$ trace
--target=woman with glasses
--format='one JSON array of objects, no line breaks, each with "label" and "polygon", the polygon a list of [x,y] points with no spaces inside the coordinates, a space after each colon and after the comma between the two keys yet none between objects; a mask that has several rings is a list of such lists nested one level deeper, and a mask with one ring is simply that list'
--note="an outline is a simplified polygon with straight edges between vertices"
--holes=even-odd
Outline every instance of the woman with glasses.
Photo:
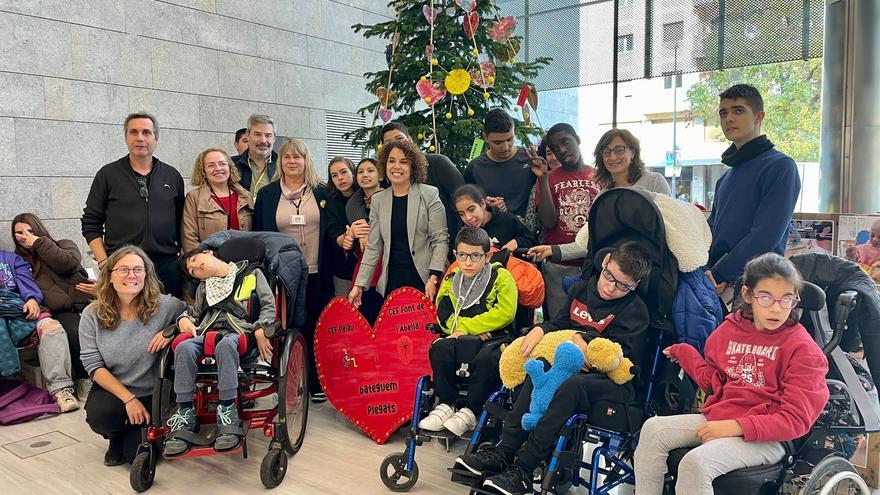
[{"label": "woman with glasses", "polygon": [[327,400],[320,386],[314,361],[314,329],[320,314],[333,292],[332,266],[333,257],[325,255],[324,242],[326,237],[328,217],[326,209],[328,199],[325,186],[320,180],[307,145],[300,139],[292,138],[283,143],[279,152],[279,163],[272,182],[259,190],[255,211],[254,230],[286,233],[296,241],[308,266],[308,280],[306,288],[306,322],[303,328],[303,333],[310,347],[309,379],[312,386],[312,402],[322,402]]},{"label": "woman with glasses", "polygon": [[671,191],[668,183],[663,175],[646,171],[645,165],[640,156],[640,142],[630,131],[623,129],[610,129],[599,140],[594,151],[594,157],[596,165],[596,178],[605,189],[620,187],[636,186],[653,192],[671,196]]},{"label": "woman with glasses", "polygon": [[234,230],[250,231],[253,223],[254,200],[250,193],[239,185],[240,178],[238,169],[224,150],[216,148],[210,148],[200,153],[196,159],[191,180],[192,184],[197,187],[186,195],[182,221],[182,247],[184,253],[190,252],[209,236],[217,231]]},{"label": "woman with glasses", "polygon": [[[457,234],[454,253],[459,264],[442,282],[437,297],[437,316],[440,327],[448,336],[432,343],[429,353],[438,404],[418,425],[429,432],[447,430],[460,437],[476,425],[476,416],[482,412],[483,405],[492,393],[497,390],[501,383],[498,365],[503,345],[508,342],[517,308],[517,289],[512,275],[499,263],[489,263],[490,238],[486,231],[477,227],[465,226]],[[479,336],[484,344],[468,368],[470,376],[467,398],[461,405],[457,404],[459,393],[456,372],[460,365],[456,358],[456,340],[463,335]]]},{"label": "woman with glasses", "polygon": [[79,332],[82,363],[94,382],[85,405],[86,420],[92,430],[109,440],[109,447],[104,457],[104,465],[112,466],[133,462],[141,437],[141,429],[150,423],[153,387],[157,371],[158,353],[172,341],[163,335],[163,330],[174,323],[185,309],[184,303],[174,297],[162,294],[154,265],[140,248],[128,245],[117,249],[108,259],[98,279],[95,291],[96,299],[83,311]]},{"label": "woman with glasses", "polygon": [[[21,213],[12,220],[12,235],[15,242],[15,253],[22,257],[30,266],[33,277],[43,295],[42,306],[49,310],[53,318],[59,322],[67,338],[71,364],[71,370],[66,370],[67,378],[76,381],[77,396],[84,397],[88,390],[88,376],[79,358],[80,353],[79,336],[80,313],[90,302],[95,293],[95,284],[81,264],[82,257],[79,249],[73,241],[65,239],[55,240],[40,219],[32,213]],[[66,407],[77,409],[76,398],[69,390],[64,393],[65,404],[58,400],[64,411]]]},{"label": "woman with glasses", "polygon": [[368,287],[381,258],[381,274],[377,283],[377,291],[385,296],[399,287],[408,286],[425,291],[426,296],[433,300],[446,265],[448,250],[448,237],[445,211],[437,188],[424,184],[427,176],[427,163],[424,155],[411,141],[393,141],[384,145],[379,154],[379,163],[390,183],[390,187],[373,195],[371,203],[368,241],[354,285],[348,298],[355,306],[360,306],[364,289]]}]

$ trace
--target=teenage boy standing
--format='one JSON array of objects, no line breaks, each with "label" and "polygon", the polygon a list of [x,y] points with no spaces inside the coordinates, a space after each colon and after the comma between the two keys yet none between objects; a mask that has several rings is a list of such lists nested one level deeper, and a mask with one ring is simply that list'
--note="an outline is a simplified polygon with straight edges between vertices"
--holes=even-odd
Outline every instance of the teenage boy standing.
[{"label": "teenage boy standing", "polygon": [[725,137],[734,143],[722,154],[722,162],[730,167],[716,183],[712,212],[708,220],[712,233],[712,241],[706,273],[720,295],[740,276],[747,261],[758,255],[773,251],[780,255],[784,253],[791,218],[801,187],[799,174],[794,160],[775,148],[773,143],[761,132],[761,124],[765,117],[763,99],[758,90],[750,85],[736,84],[720,94],[719,117]]}]

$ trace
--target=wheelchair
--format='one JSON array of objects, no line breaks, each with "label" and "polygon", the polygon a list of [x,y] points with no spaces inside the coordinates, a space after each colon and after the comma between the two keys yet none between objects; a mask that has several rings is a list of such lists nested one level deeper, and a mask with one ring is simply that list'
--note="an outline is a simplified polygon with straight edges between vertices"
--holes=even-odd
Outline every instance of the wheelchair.
[{"label": "wheelchair", "polygon": [[[389,490],[396,492],[409,491],[418,481],[419,472],[415,457],[416,447],[436,439],[445,443],[448,453],[452,444],[458,437],[450,432],[423,432],[418,423],[431,411],[433,399],[433,384],[428,374],[420,378],[416,388],[413,413],[409,428],[405,432],[405,451],[391,454],[383,460],[380,466],[380,479]],[[455,346],[456,363],[460,366],[456,373],[460,396],[466,393],[466,388],[469,376],[468,367],[486,343],[477,336],[465,335],[456,339]],[[492,415],[484,408],[479,419],[475,430],[470,436],[497,438],[500,434],[501,422],[493,419],[498,417],[496,403],[501,402],[508,395],[503,386],[500,391],[493,393],[485,407],[496,409],[496,414]],[[438,324],[432,323],[426,327],[439,335],[444,335]],[[503,336],[495,337],[494,341],[512,340],[506,332]]]},{"label": "wheelchair", "polygon": [[[295,455],[303,444],[307,422],[309,401],[306,344],[302,335],[296,328],[287,328],[287,295],[283,284],[267,270],[262,250],[253,251],[253,245],[240,249],[252,239],[226,241],[243,245],[231,252],[245,252],[244,258],[228,261],[249,261],[248,268],[256,266],[264,269],[267,280],[275,293],[276,307],[276,321],[273,327],[265,330],[274,350],[270,363],[264,364],[257,362],[254,350],[240,345],[239,391],[236,403],[243,426],[244,435],[236,448],[220,452],[213,450],[211,424],[216,423],[216,407],[219,402],[217,369],[213,358],[212,337],[216,337],[216,332],[207,332],[205,350],[199,361],[194,404],[198,421],[209,433],[192,442],[192,447],[182,455],[164,457],[170,461],[187,458],[240,453],[246,459],[248,455],[247,436],[251,430],[259,430],[270,440],[268,450],[261,462],[260,478],[265,488],[274,488],[282,482],[286,474],[289,456]],[[137,455],[131,467],[130,484],[135,491],[142,492],[150,488],[154,481],[157,462],[170,429],[165,422],[173,413],[176,408],[173,389],[173,353],[170,345],[160,355],[158,373],[154,386],[151,423],[143,432]],[[259,300],[253,294],[248,307],[249,314],[255,321],[259,313]],[[165,337],[172,337],[178,329],[171,327],[164,332]],[[270,407],[262,407],[257,404],[259,399],[272,402]],[[272,400],[272,396],[277,394],[277,401]]]}]

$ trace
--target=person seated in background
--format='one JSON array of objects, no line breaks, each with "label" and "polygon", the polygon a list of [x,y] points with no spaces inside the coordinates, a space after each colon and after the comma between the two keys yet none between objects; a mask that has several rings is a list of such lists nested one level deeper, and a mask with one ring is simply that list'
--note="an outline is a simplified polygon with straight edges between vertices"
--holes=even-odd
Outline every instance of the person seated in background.
[{"label": "person seated in background", "polygon": [[80,359],[79,328],[81,312],[91,301],[95,294],[96,282],[91,279],[81,263],[82,258],[80,250],[74,242],[66,239],[56,240],[52,237],[43,223],[37,216],[31,213],[21,213],[12,219],[12,234],[16,245],[15,252],[29,264],[35,281],[43,295],[42,304],[60,324],[66,334],[72,367],[71,371],[76,385],[77,396],[84,401],[90,387],[90,380]]},{"label": "person seated in background", "polygon": [[239,184],[240,177],[238,169],[227,154],[219,148],[209,148],[200,153],[195,161],[191,182],[197,188],[186,194],[182,222],[182,236],[181,243],[184,253],[192,250],[213,233],[224,230],[234,230],[251,231],[253,223],[254,201],[252,195]]},{"label": "person seated in background", "polygon": [[43,300],[43,296],[37,284],[32,277],[31,268],[20,255],[0,249],[0,375],[8,376],[19,371],[20,364],[16,346],[36,331],[39,338],[38,355],[41,369],[46,381],[46,388],[56,400],[62,412],[68,412],[79,408],[72,378],[70,350],[64,330],[57,321],[49,317],[49,313],[41,313],[40,305]]},{"label": "person seated in background", "polygon": [[[466,226],[459,230],[455,242],[455,256],[460,264],[443,279],[436,300],[438,322],[441,329],[449,336],[437,340],[432,344],[429,353],[438,404],[419,424],[420,428],[430,431],[441,431],[445,429],[459,437],[476,426],[476,417],[489,397],[501,384],[498,364],[503,346],[507,343],[517,307],[517,288],[512,275],[499,263],[489,263],[490,237],[485,231],[477,227]],[[468,368],[470,375],[466,405],[456,410],[459,392],[455,373],[459,364],[456,360],[456,339],[466,335],[477,335],[485,343]]]},{"label": "person seated in background", "polygon": [[[591,403],[601,400],[628,401],[635,397],[632,381],[619,386],[603,373],[583,372],[572,376],[562,383],[550,402],[546,412],[530,433],[522,427],[522,416],[529,411],[533,386],[529,377],[517,391],[513,409],[505,420],[500,444],[459,457],[455,461],[456,468],[468,470],[478,476],[488,476],[481,488],[505,495],[521,495],[532,492],[533,473],[551,454],[561,429],[572,414],[589,412]],[[602,337],[620,344],[624,355],[637,364],[643,363],[646,356],[649,310],[635,290],[651,269],[648,254],[634,241],[624,243],[605,256],[599,272],[573,286],[569,291],[565,310],[556,317],[533,328],[521,342],[520,351],[524,357],[529,356],[546,332],[561,330],[578,330],[571,340],[586,354],[587,345],[595,338]]]},{"label": "person seated in background", "polygon": [[[192,446],[185,436],[177,436],[175,432],[197,433],[199,425],[193,403],[198,369],[198,358],[204,353],[206,332],[215,331],[221,334],[215,342],[214,358],[217,366],[219,403],[216,410],[217,426],[214,450],[224,451],[236,448],[244,434],[234,402],[238,395],[239,348],[241,339],[247,339],[248,349],[257,349],[261,358],[267,362],[271,360],[272,346],[264,331],[274,325],[276,315],[274,294],[261,269],[246,270],[248,262],[226,262],[214,256],[213,251],[196,249],[181,257],[181,268],[187,277],[199,281],[193,307],[178,319],[178,330],[193,337],[182,341],[174,350],[174,387],[178,409],[168,422],[172,429],[164,447],[164,454],[170,456],[184,454]],[[248,308],[254,293],[258,296],[260,312],[257,321],[249,322]]]}]

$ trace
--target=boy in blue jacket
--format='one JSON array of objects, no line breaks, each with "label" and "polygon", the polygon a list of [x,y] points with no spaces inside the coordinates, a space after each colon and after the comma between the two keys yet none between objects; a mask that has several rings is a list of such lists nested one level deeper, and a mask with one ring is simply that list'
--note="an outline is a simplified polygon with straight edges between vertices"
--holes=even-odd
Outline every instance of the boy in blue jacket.
[{"label": "boy in blue jacket", "polygon": [[712,212],[708,220],[712,233],[712,241],[706,273],[719,295],[740,276],[747,261],[766,252],[784,253],[789,225],[801,186],[797,167],[793,159],[774,148],[774,144],[759,131],[765,115],[762,96],[756,88],[745,84],[736,84],[720,94],[719,117],[725,137],[734,143],[722,154],[722,162],[730,167],[716,183]]}]

